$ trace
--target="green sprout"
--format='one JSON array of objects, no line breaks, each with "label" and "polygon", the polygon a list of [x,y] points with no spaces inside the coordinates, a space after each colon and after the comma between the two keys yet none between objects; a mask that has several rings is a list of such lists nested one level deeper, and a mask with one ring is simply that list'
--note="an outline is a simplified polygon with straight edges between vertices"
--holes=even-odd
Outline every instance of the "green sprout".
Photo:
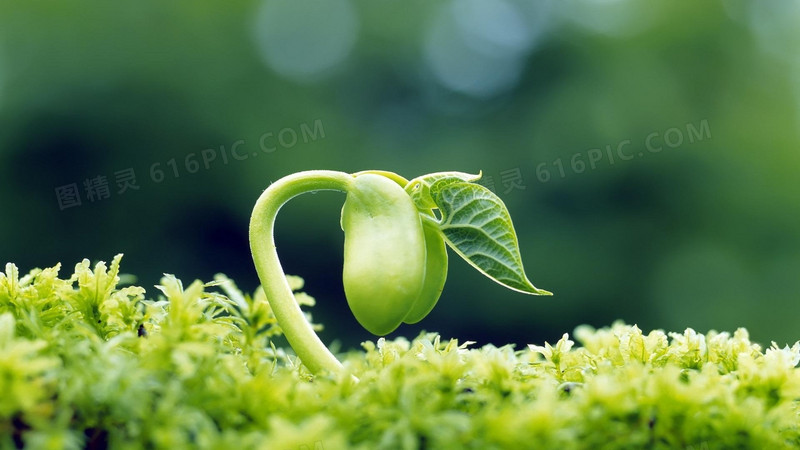
[{"label": "green sprout", "polygon": [[440,297],[446,279],[448,263],[446,245],[487,277],[512,290],[533,295],[553,295],[547,291],[536,288],[528,279],[523,268],[516,234],[507,209],[502,200],[487,188],[475,183],[481,176],[458,172],[438,172],[408,180],[395,173],[383,171],[366,171],[350,174],[335,171],[313,170],[289,175],[270,185],[256,202],[250,222],[249,237],[254,263],[271,308],[288,341],[302,362],[313,372],[328,371],[339,372],[343,366],[319,339],[296,302],[279,261],[273,237],[274,222],[281,206],[297,195],[320,190],[333,190],[347,193],[341,216],[341,226],[345,234],[343,283],[348,305],[360,324],[374,335],[385,335],[393,331],[402,323],[417,323],[429,314]]}]

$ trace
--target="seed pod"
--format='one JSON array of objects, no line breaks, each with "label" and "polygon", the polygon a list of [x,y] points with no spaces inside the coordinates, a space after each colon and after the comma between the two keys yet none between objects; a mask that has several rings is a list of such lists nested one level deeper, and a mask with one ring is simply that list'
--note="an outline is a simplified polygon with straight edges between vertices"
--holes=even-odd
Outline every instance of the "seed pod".
[{"label": "seed pod", "polygon": [[398,327],[420,295],[425,279],[426,244],[420,214],[407,193],[395,182],[383,176],[372,174],[358,175],[349,190],[342,210],[341,223],[345,236],[343,283],[348,303],[355,317],[364,328],[376,335],[386,335]]},{"label": "seed pod", "polygon": [[426,264],[425,279],[421,293],[402,322],[409,324],[417,323],[429,314],[436,304],[443,290],[447,275],[448,267],[448,258],[445,241],[436,226],[427,221],[423,221],[423,227],[426,245]]}]

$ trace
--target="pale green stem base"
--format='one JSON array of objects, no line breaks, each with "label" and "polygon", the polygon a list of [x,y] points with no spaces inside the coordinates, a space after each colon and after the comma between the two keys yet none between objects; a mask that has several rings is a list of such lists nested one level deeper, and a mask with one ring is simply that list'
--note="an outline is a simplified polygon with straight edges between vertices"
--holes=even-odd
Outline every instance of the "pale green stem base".
[{"label": "pale green stem base", "polygon": [[338,374],[343,366],[321,341],[310,325],[296,301],[287,281],[277,254],[273,233],[275,219],[278,211],[288,200],[302,193],[321,190],[347,191],[355,179],[352,175],[335,171],[314,170],[297,173],[283,178],[272,184],[264,191],[257,201],[252,213],[249,229],[250,246],[257,272],[272,310],[290,345],[306,367],[314,373],[319,373],[326,370]]}]

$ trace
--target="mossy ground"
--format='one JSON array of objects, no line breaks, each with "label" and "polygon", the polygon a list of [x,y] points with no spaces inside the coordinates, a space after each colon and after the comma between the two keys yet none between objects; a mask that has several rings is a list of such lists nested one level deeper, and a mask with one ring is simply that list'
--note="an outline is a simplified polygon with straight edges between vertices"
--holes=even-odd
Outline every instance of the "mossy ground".
[{"label": "mossy ground", "polygon": [[[800,347],[763,349],[750,341],[746,332],[697,334],[691,329],[679,334],[654,331],[644,335],[637,327],[620,323],[598,330],[580,326],[574,333],[578,346],[566,335],[556,344],[523,348],[485,346],[478,348],[430,333],[408,340],[365,342],[361,350],[343,355],[345,374],[312,376],[286,349],[275,347],[269,340],[281,332],[261,291],[246,297],[222,275],[210,283],[195,282],[185,288],[175,277],[165,276],[159,288],[163,295],[154,301],[146,299],[144,288],[119,286],[119,256],[109,266],[81,261],[70,278],[58,278],[59,266],[20,275],[11,263],[0,276],[0,448],[168,448],[359,449],[684,448],[793,448],[800,445],[800,421],[798,416]],[[313,306],[313,298],[297,293],[299,303]],[[300,279],[290,278],[294,288],[302,288]]]}]

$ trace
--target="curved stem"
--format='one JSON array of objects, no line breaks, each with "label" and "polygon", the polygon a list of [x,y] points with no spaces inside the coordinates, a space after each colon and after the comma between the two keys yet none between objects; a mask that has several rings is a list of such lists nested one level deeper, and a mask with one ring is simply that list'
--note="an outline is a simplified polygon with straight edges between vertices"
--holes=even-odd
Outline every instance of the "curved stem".
[{"label": "curved stem", "polygon": [[328,190],[347,191],[354,180],[353,176],[342,172],[319,170],[312,170],[289,175],[273,183],[264,191],[255,204],[250,221],[249,232],[250,246],[256,269],[271,308],[289,343],[303,363],[315,374],[325,370],[337,373],[341,370],[342,365],[320,340],[303,314],[288,284],[277,254],[273,233],[275,219],[278,211],[288,200],[302,193],[320,190]]}]

